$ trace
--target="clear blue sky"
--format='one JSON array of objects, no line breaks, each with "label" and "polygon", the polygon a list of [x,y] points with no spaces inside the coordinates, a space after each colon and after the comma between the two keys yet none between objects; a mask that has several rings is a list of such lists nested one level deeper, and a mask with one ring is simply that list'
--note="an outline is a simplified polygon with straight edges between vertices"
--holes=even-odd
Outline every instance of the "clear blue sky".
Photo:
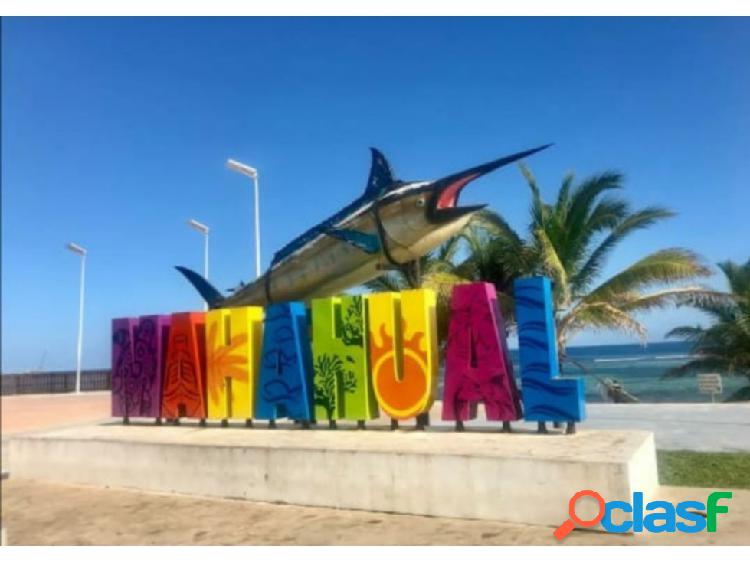
[{"label": "clear blue sky", "polygon": [[[45,352],[44,369],[74,368],[80,260],[63,247],[72,240],[88,248],[84,367],[109,365],[110,322],[113,317],[201,309],[197,294],[171,267],[180,264],[201,270],[202,238],[184,224],[191,216],[211,226],[211,279],[223,290],[253,275],[250,183],[223,166],[231,156],[261,169],[263,263],[284,243],[362,192],[369,166],[369,146],[381,147],[402,179],[430,179],[517,150],[552,141],[557,145],[528,161],[549,197],[569,169],[581,176],[613,167],[627,174],[626,196],[637,206],[665,203],[680,216],[634,237],[620,247],[606,269],[611,274],[652,249],[685,245],[712,262],[750,258],[750,56],[750,20],[746,19],[121,19],[2,19],[2,371],[37,369]],[[487,202],[522,229],[530,198],[517,168],[494,173],[466,190],[463,202]],[[683,310],[644,317],[654,342],[675,324],[700,321],[698,313]],[[583,334],[574,344],[630,342],[615,334]]]}]

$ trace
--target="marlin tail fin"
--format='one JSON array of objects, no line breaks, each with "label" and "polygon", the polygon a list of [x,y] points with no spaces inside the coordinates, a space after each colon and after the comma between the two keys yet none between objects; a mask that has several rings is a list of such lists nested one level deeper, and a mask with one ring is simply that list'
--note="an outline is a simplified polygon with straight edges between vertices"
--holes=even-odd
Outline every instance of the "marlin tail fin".
[{"label": "marlin tail fin", "polygon": [[199,274],[187,268],[180,266],[176,266],[176,268],[194,287],[208,304],[210,308],[217,308],[224,299],[220,292]]}]

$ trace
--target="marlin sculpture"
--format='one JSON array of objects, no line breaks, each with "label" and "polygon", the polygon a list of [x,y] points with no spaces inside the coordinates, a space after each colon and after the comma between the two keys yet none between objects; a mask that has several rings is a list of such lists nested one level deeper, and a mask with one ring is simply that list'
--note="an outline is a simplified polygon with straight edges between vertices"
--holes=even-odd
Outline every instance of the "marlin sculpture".
[{"label": "marlin sculpture", "polygon": [[510,155],[433,181],[401,181],[396,179],[389,164],[380,151],[372,149],[372,165],[364,194],[332,216],[293,240],[276,253],[267,272],[251,283],[239,287],[225,297],[198,273],[183,267],[176,267],[192,284],[212,309],[253,305],[261,306],[274,302],[300,300],[333,295],[345,289],[365,283],[391,269],[406,269],[417,260],[460,232],[474,214],[486,205],[457,206],[461,191],[470,182],[494,170],[547,148],[548,144]]}]

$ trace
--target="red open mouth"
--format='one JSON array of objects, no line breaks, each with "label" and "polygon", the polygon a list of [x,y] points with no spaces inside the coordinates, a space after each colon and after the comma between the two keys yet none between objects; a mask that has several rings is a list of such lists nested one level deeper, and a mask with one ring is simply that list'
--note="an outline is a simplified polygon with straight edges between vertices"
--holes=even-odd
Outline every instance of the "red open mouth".
[{"label": "red open mouth", "polygon": [[478,205],[459,207],[458,202],[461,191],[470,182],[492,171],[545,149],[551,145],[547,144],[531,149],[506,156],[445,177],[431,183],[430,187],[434,190],[427,210],[427,218],[434,223],[445,223],[463,218],[485,207],[485,205]]},{"label": "red open mouth", "polygon": [[458,179],[450,184],[441,191],[436,203],[436,209],[447,209],[456,207],[461,190],[469,183],[481,175],[482,174],[476,173]]}]

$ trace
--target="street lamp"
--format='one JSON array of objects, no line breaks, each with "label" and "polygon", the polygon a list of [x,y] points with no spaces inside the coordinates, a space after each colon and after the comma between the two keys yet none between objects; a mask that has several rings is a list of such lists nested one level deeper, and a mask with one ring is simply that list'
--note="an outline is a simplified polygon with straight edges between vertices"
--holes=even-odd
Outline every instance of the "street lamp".
[{"label": "street lamp", "polygon": [[[201,223],[194,219],[189,219],[188,224],[189,226],[204,235],[204,278],[208,281],[209,259],[209,243],[208,239],[209,233],[209,227]],[[208,303],[204,303],[204,309],[208,310]]]},{"label": "street lamp", "polygon": [[260,240],[259,213],[259,199],[258,176],[258,171],[254,168],[232,159],[227,159],[227,167],[230,169],[252,178],[254,182],[254,200],[255,222],[255,247],[256,269],[256,277],[260,277],[261,273]]},{"label": "street lamp", "polygon": [[84,301],[85,265],[87,250],[80,246],[72,242],[67,244],[66,248],[75,253],[81,256],[80,292],[79,295],[79,324],[78,329],[77,352],[76,383],[75,392],[78,394],[81,390],[81,367],[82,349],[83,327]]}]

